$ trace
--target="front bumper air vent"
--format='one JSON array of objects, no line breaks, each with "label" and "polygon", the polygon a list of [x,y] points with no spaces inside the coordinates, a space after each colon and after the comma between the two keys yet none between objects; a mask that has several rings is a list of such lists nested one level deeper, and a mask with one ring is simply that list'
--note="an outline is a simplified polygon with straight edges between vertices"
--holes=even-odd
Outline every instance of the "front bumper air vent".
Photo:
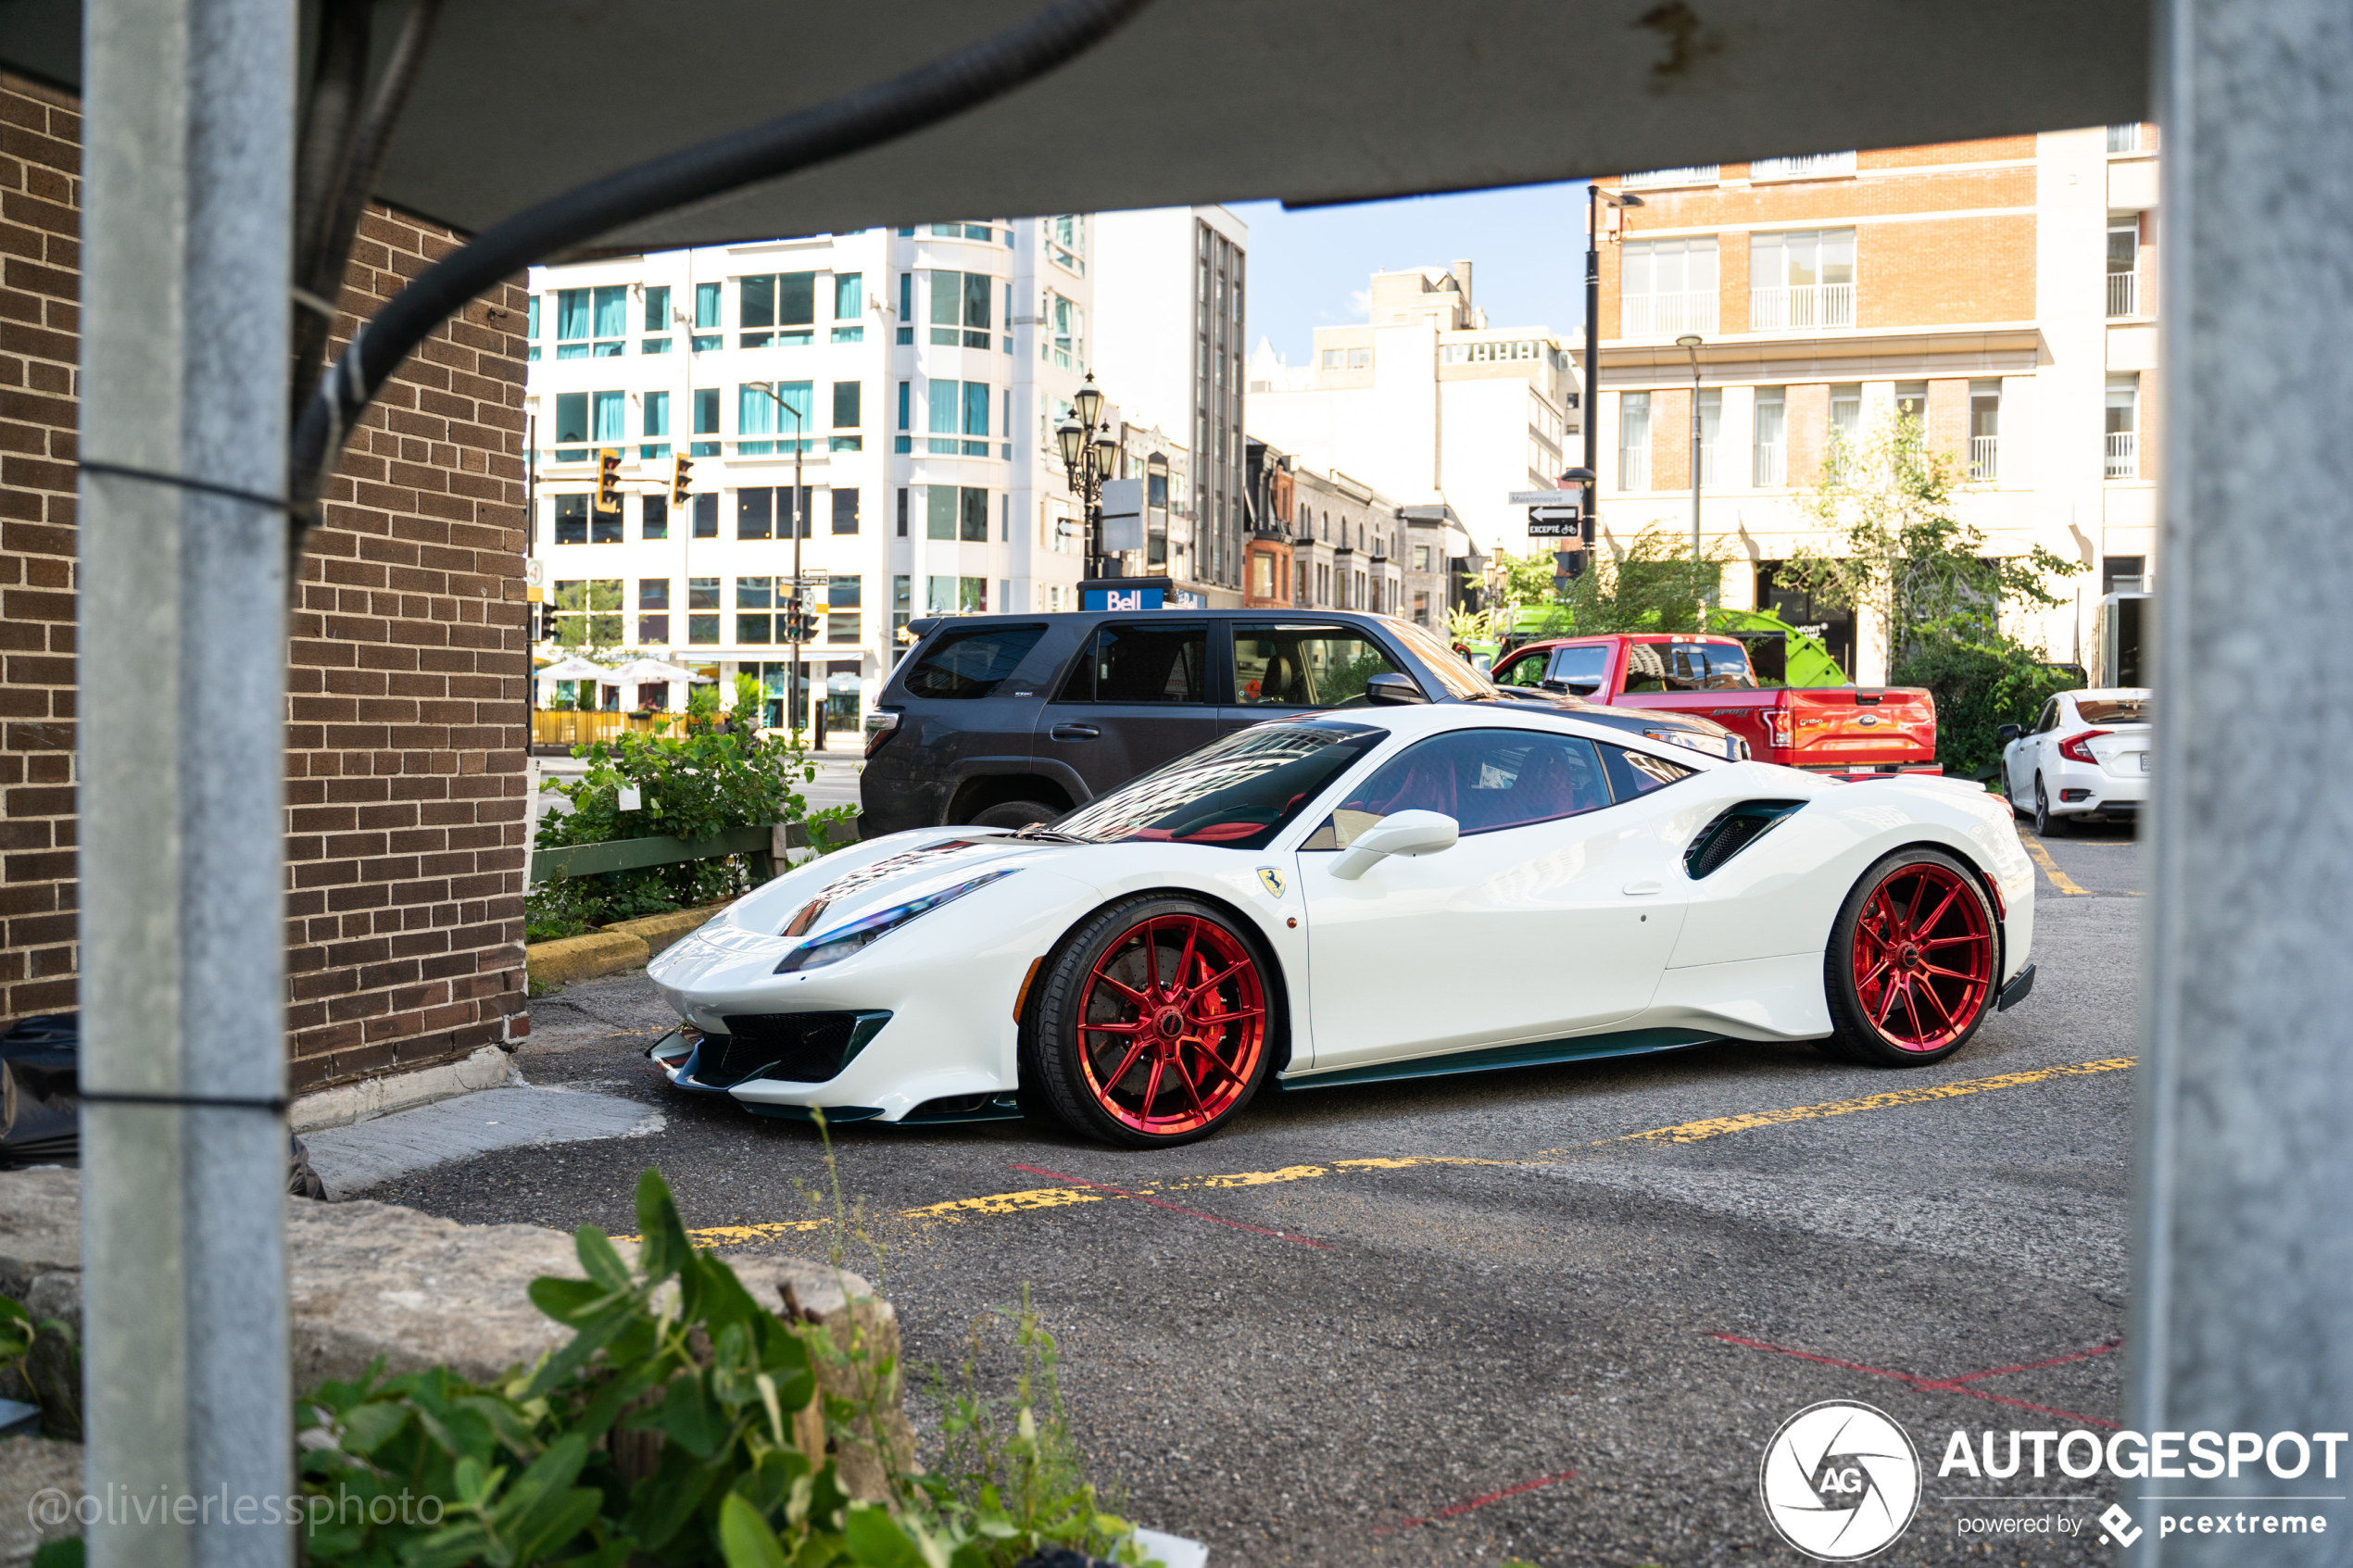
[{"label": "front bumper air vent", "polygon": [[726,1034],[706,1035],[698,1046],[690,1074],[698,1083],[720,1088],[759,1077],[819,1085],[836,1078],[878,1033],[893,1015],[887,1011],[841,1011],[768,1015],[725,1015]]}]

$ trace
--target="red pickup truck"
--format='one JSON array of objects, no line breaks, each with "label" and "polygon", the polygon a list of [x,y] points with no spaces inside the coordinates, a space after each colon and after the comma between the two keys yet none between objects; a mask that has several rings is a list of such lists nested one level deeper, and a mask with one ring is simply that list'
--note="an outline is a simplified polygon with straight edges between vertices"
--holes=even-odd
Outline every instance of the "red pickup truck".
[{"label": "red pickup truck", "polygon": [[1936,721],[1932,695],[1924,689],[1760,686],[1743,642],[1722,635],[1642,633],[1551,639],[1529,643],[1496,664],[1491,677],[1499,685],[1549,690],[1612,707],[1673,710],[1709,718],[1745,738],[1755,759],[1813,771],[1856,775],[1898,772],[1935,772]]}]

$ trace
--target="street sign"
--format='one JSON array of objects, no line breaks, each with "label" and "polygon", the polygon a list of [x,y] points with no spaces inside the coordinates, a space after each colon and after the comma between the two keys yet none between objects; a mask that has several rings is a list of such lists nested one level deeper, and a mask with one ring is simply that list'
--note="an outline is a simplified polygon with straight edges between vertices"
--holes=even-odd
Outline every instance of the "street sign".
[{"label": "street sign", "polygon": [[1545,505],[1529,507],[1528,533],[1530,538],[1583,538],[1581,510],[1574,506]]},{"label": "street sign", "polygon": [[1509,504],[1523,506],[1567,505],[1575,508],[1580,505],[1581,487],[1568,488],[1515,492],[1509,494]]}]

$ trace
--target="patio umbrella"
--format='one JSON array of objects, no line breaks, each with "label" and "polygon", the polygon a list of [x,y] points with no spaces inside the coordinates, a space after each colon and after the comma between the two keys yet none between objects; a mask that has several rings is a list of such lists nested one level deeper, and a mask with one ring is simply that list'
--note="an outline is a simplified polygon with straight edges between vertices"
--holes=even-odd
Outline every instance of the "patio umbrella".
[{"label": "patio umbrella", "polygon": [[575,654],[534,672],[536,679],[571,681],[590,680],[608,682],[614,678],[614,671]]},{"label": "patio umbrella", "polygon": [[619,684],[679,682],[684,683],[710,683],[715,679],[653,658],[642,658],[631,661],[611,671],[610,678]]}]

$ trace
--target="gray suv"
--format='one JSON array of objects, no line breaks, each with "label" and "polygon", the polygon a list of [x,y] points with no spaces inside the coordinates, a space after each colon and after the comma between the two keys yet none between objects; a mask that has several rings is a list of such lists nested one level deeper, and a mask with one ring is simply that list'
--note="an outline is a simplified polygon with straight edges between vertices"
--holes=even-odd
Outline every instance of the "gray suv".
[{"label": "gray suv", "polygon": [[[939,618],[911,622],[918,641],[898,665],[867,721],[866,764],[862,779],[862,837],[945,823],[1015,827],[1050,821],[1126,781],[1232,732],[1267,720],[1374,704],[1526,700],[1498,689],[1428,630],[1388,616],[1254,609],[1109,611]],[[1668,726],[1713,755],[1739,754],[1730,733],[1705,719],[1612,709],[1554,697],[1580,716],[1640,731]]]}]

